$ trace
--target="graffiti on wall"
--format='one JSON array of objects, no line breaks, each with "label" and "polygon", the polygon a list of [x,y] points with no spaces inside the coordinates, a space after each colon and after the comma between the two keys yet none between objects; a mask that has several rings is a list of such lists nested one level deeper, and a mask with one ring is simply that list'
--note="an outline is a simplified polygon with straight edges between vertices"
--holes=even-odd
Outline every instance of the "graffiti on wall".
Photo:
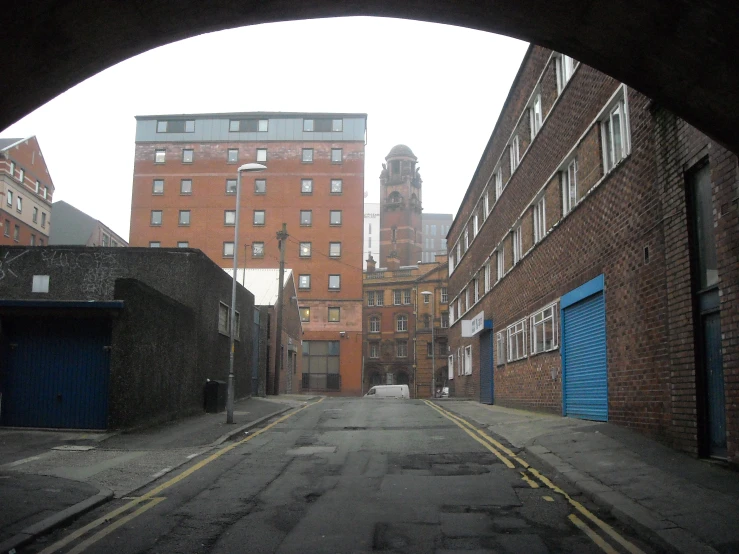
[{"label": "graffiti on wall", "polygon": [[0,260],[0,282],[6,277],[6,274],[9,274],[16,278],[19,276],[12,270],[11,266],[14,261],[21,257],[29,251],[24,251],[21,253],[10,258],[10,251],[7,251],[4,256]]},{"label": "graffiti on wall", "polygon": [[113,297],[115,279],[123,273],[117,257],[111,253],[106,251],[84,252],[73,250],[55,250],[43,250],[40,255],[47,268],[54,270],[61,270],[65,272],[77,272],[80,276],[80,289],[85,299],[92,300],[98,300],[109,299]]}]

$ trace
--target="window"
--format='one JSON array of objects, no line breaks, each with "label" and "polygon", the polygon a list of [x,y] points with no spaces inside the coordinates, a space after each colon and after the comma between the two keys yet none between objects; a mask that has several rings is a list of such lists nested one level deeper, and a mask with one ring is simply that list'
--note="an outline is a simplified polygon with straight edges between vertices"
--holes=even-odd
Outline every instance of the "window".
[{"label": "window", "polygon": [[557,330],[555,304],[553,304],[531,316],[531,353],[534,354],[551,350],[557,348]]},{"label": "window", "polygon": [[480,295],[479,294],[479,280],[480,279],[476,278],[472,280],[472,285],[474,292],[474,303],[478,303]]},{"label": "window", "polygon": [[399,341],[396,343],[397,347],[397,357],[402,358],[403,358],[407,357],[408,353],[408,345],[407,341]]},{"label": "window", "polygon": [[264,119],[246,119],[244,120],[229,120],[229,132],[268,132],[268,120]]},{"label": "window", "polygon": [[341,225],[342,223],[342,211],[340,210],[331,210],[330,213],[330,225]]},{"label": "window", "polygon": [[4,236],[10,237],[10,221],[7,219],[5,219],[4,224]]},{"label": "window", "polygon": [[423,299],[425,304],[430,304],[430,301],[431,295],[423,294]]},{"label": "window", "polygon": [[620,99],[608,112],[607,118],[601,122],[602,139],[604,163],[604,173],[608,172],[623,159],[628,155],[629,151],[628,123],[627,116],[623,99]]},{"label": "window", "polygon": [[343,130],[343,120],[341,119],[334,119],[332,120],[332,124],[331,131],[334,132],[342,132]]},{"label": "window", "polygon": [[506,350],[505,346],[506,342],[506,333],[502,331],[497,333],[497,365],[503,365],[507,359],[505,354]]},{"label": "window", "polygon": [[192,194],[192,180],[190,179],[182,179],[181,181],[180,192],[181,195],[188,195]]},{"label": "window", "polygon": [[267,149],[265,148],[257,148],[256,155],[256,161],[259,162],[266,162],[267,160]]},{"label": "window", "polygon": [[486,220],[487,216],[488,215],[490,211],[489,195],[489,191],[490,190],[486,189],[483,195],[483,220]]},{"label": "window", "polygon": [[369,291],[368,294],[367,302],[367,306],[375,306],[375,295],[374,291]]},{"label": "window", "polygon": [[329,307],[328,310],[328,321],[331,322],[339,322],[340,320],[340,307]]},{"label": "window", "polygon": [[510,159],[511,175],[518,166],[520,160],[519,153],[519,140],[517,135],[511,143],[510,148]]},{"label": "window", "polygon": [[311,276],[308,274],[303,274],[299,275],[299,289],[306,290],[310,289],[311,287]]},{"label": "window", "polygon": [[541,127],[542,123],[542,109],[541,94],[538,92],[530,109],[530,119],[531,139],[533,140],[538,133]]},{"label": "window", "polygon": [[331,274],[333,275],[329,275],[329,282],[328,286],[329,290],[339,290],[341,287],[341,276],[336,274]]},{"label": "window", "polygon": [[183,149],[182,156],[182,162],[185,163],[192,163],[194,159],[194,151],[191,149]]},{"label": "window", "polygon": [[473,218],[473,238],[476,237],[479,231],[479,218],[477,213],[476,212]]},{"label": "window", "polygon": [[453,323],[454,321],[454,307],[455,306],[451,305],[449,307],[449,319],[450,323]]},{"label": "window", "polygon": [[300,225],[303,226],[311,226],[312,224],[312,211],[310,210],[301,210],[300,213]]},{"label": "window", "polygon": [[313,190],[313,180],[311,179],[302,179],[301,182],[301,194],[312,194]]},{"label": "window", "polygon": [[12,209],[13,203],[13,191],[9,190],[7,192],[6,201],[8,206]]},{"label": "window", "polygon": [[465,290],[465,310],[469,310],[471,306],[470,297],[470,287],[468,286]]},{"label": "window", "polygon": [[253,242],[252,245],[252,257],[257,258],[265,257],[264,256],[264,249],[265,247],[264,242]]},{"label": "window", "polygon": [[233,258],[234,256],[234,243],[232,242],[223,242],[223,248],[222,252],[224,258]]},{"label": "window", "polygon": [[305,163],[312,163],[313,161],[313,149],[311,148],[306,148],[302,149],[302,162]]},{"label": "window", "polygon": [[266,179],[255,179],[254,186],[255,195],[256,194],[266,194]]},{"label": "window", "polygon": [[453,355],[449,355],[448,358],[448,377],[451,381],[452,380],[454,375],[454,359]]},{"label": "window", "polygon": [[186,226],[190,225],[190,211],[188,210],[181,210],[179,211],[179,215],[178,224],[181,226]]},{"label": "window", "polygon": [[263,210],[254,210],[253,215],[253,224],[256,226],[261,226],[265,224],[265,211]]},{"label": "window", "polygon": [[15,162],[11,161],[10,164],[10,169],[9,174],[10,172],[11,177],[15,178],[15,172],[16,166]]},{"label": "window", "polygon": [[500,197],[504,188],[502,176],[502,171],[499,167],[494,173],[494,177],[496,197],[496,202]]},{"label": "window", "polygon": [[342,163],[342,149],[338,148],[332,148],[331,151],[331,162],[334,163]]},{"label": "window", "polygon": [[19,180],[21,184],[24,184],[25,178],[25,170],[22,168],[20,168],[19,171]]},{"label": "window", "polygon": [[508,342],[507,355],[507,362],[515,361],[524,358],[526,355],[526,330],[525,319],[517,322],[507,328]]},{"label": "window", "polygon": [[21,196],[17,196],[16,203],[16,208],[18,212],[22,212],[22,202],[23,198]]},{"label": "window", "polygon": [[224,225],[227,226],[231,226],[235,225],[236,214],[236,210],[225,210],[224,213]]},{"label": "window", "polygon": [[394,305],[401,305],[402,303],[402,291],[400,290],[394,290],[393,293]]},{"label": "window", "polygon": [[37,179],[35,182],[35,193],[38,194],[40,189],[40,183]]},{"label": "window", "polygon": [[32,219],[33,223],[37,223],[38,215],[38,209],[39,208],[35,207],[33,209]]},{"label": "window", "polygon": [[455,262],[454,253],[450,251],[449,256],[449,271],[450,275],[454,271],[455,267]]},{"label": "window", "polygon": [[195,120],[157,120],[157,133],[192,133],[195,129]]},{"label": "window", "polygon": [[461,260],[462,255],[461,253],[461,249],[462,245],[461,242],[457,242],[456,247],[456,263],[459,264]]},{"label": "window", "polygon": [[44,212],[42,212],[41,215],[41,226],[44,227],[45,227],[47,218],[47,214]]},{"label": "window", "polygon": [[13,237],[15,242],[18,242],[20,237],[20,230],[19,225],[14,225],[14,233]]},{"label": "window", "polygon": [[559,95],[560,94],[571,77],[579,62],[568,56],[564,55],[561,55],[556,58],[557,87]]},{"label": "window", "polygon": [[105,247],[109,246],[110,238],[110,236],[105,233],[103,233],[102,238],[102,246]]},{"label": "window", "polygon": [[177,247],[180,248],[189,248],[189,242],[187,241],[180,241],[178,242],[177,243]]},{"label": "window", "polygon": [[568,165],[566,170],[560,172],[562,185],[563,211],[563,215],[565,215],[571,211],[577,204],[577,160],[573,159]]},{"label": "window", "polygon": [[396,317],[396,331],[400,332],[404,332],[408,330],[408,316],[403,314]]},{"label": "window", "polygon": [[460,296],[457,301],[457,309],[458,315],[456,316],[460,319],[464,312],[463,305],[463,298]]},{"label": "window", "polygon": [[469,248],[469,229],[465,229],[464,236],[464,252],[466,253]]},{"label": "window", "polygon": [[44,246],[44,242],[43,239],[39,238],[38,241],[38,245],[40,246]]},{"label": "window", "polygon": [[434,353],[433,352],[433,343],[430,341],[429,340],[426,344],[426,348],[427,352],[426,353],[427,357],[432,357]]},{"label": "window", "polygon": [[464,375],[472,375],[472,345],[465,346],[464,353],[465,358],[464,363]]},{"label": "window", "polygon": [[314,130],[314,120],[312,119],[304,119],[303,122],[303,131],[306,132],[313,132]]},{"label": "window", "polygon": [[46,187],[44,187],[43,192],[43,198],[46,199],[47,199],[48,192],[48,188]]},{"label": "window", "polygon": [[519,262],[522,256],[522,232],[520,224],[512,233],[513,251],[513,261],[514,265]]},{"label": "window", "polygon": [[411,293],[410,289],[407,289],[403,291],[403,304],[408,305],[412,304],[411,303]]},{"label": "window", "polygon": [[484,266],[484,289],[486,294],[490,290],[492,285],[491,278],[491,266],[489,260]]},{"label": "window", "polygon": [[227,152],[227,163],[236,163],[238,162],[238,158],[239,150],[237,149],[228,149]]},{"label": "window", "polygon": [[534,242],[537,243],[543,239],[547,232],[545,211],[545,197],[542,197],[535,205],[533,210],[534,228]]},{"label": "window", "polygon": [[36,236],[33,234],[31,234],[30,237],[30,246],[35,246],[36,240]]},{"label": "window", "polygon": [[218,329],[219,333],[228,335],[229,331],[230,317],[230,307],[222,302],[219,302],[218,319]]},{"label": "window", "polygon": [[162,211],[158,210],[152,210],[151,213],[151,219],[150,221],[151,225],[156,226],[160,226],[162,223]]},{"label": "window", "polygon": [[301,322],[310,322],[310,307],[301,307],[300,310],[300,318]]},{"label": "window", "polygon": [[370,342],[369,345],[369,357],[375,359],[379,358],[379,343],[375,342]]},{"label": "window", "polygon": [[504,250],[501,246],[497,251],[497,282],[504,276],[505,272]]},{"label": "window", "polygon": [[384,304],[384,291],[380,290],[379,291],[375,291],[375,301],[377,306],[383,306]]},{"label": "window", "polygon": [[152,190],[152,194],[155,195],[160,195],[164,193],[164,180],[162,179],[154,179],[153,181]]},{"label": "window", "polygon": [[161,243],[158,241],[150,241],[149,243],[149,247],[152,248],[157,248],[161,247]]},{"label": "window", "polygon": [[329,245],[329,257],[340,257],[341,255],[341,242],[330,242]]},{"label": "window", "polygon": [[307,257],[311,257],[311,243],[309,242],[301,242],[299,245],[299,256],[304,258]]},{"label": "window", "polygon": [[237,183],[237,179],[227,179],[226,182],[226,194],[228,195],[232,195],[236,194]]},{"label": "window", "polygon": [[378,333],[380,332],[381,324],[381,320],[379,316],[372,316],[369,320],[369,331],[372,333]]},{"label": "window", "polygon": [[341,179],[331,179],[330,188],[330,193],[333,194],[341,194],[342,192],[343,184],[343,180]]},{"label": "window", "polygon": [[442,287],[441,290],[441,297],[440,301],[443,305],[444,304],[448,303],[448,294],[447,287]]}]

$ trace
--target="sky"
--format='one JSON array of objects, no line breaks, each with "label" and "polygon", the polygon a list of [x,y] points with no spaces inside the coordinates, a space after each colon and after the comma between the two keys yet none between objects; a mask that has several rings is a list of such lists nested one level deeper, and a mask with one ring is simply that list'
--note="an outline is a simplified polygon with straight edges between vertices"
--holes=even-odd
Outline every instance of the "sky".
[{"label": "sky", "polygon": [[54,200],[64,200],[99,220],[127,240],[129,233],[136,115],[265,111],[366,113],[368,126],[365,167],[366,202],[379,202],[379,177],[385,157],[396,143],[408,145],[416,155],[423,180],[423,210],[429,213],[456,214],[529,44],[506,37],[459,27],[395,19],[356,17],[264,24],[207,34],[154,49],[109,68],[70,89],[1,132],[0,138],[37,136],[55,188]]}]

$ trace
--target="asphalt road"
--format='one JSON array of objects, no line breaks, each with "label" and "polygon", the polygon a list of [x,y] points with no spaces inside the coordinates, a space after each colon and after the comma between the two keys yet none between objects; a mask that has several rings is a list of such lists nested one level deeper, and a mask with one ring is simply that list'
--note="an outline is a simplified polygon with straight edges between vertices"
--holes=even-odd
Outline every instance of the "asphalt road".
[{"label": "asphalt road", "polygon": [[472,551],[524,553],[565,552],[589,553],[616,552],[648,553],[658,551],[571,492],[549,487],[550,481],[504,445],[425,402],[390,399],[326,399],[288,413],[265,427],[230,443],[140,491],[133,497],[114,501],[27,547],[24,552],[160,553],[321,552],[431,552]]}]

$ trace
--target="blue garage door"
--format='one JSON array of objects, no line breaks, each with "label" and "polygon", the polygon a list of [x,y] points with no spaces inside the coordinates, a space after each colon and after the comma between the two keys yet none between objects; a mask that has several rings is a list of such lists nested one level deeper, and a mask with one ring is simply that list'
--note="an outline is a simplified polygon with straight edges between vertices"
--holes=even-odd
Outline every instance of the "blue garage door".
[{"label": "blue garage door", "polygon": [[564,415],[589,420],[608,421],[608,399],[605,320],[605,307],[603,289],[603,276],[596,279],[562,297],[562,319],[563,339],[562,344],[563,398],[563,407]]},{"label": "blue garage door", "polygon": [[109,366],[110,325],[107,321],[78,319],[67,321],[20,318],[8,321],[5,327],[7,342],[8,363],[1,384],[2,399],[0,422],[8,426],[89,429],[103,429],[107,427]]},{"label": "blue garage door", "polygon": [[481,333],[480,338],[480,403],[493,404],[494,396],[494,374],[493,369],[494,365],[493,348],[493,335],[492,331],[486,331]]}]

